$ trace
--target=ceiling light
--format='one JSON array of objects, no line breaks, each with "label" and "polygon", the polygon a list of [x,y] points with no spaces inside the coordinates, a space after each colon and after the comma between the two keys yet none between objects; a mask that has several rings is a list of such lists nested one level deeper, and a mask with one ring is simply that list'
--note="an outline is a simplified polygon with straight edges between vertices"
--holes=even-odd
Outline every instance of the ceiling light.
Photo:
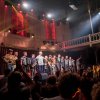
[{"label": "ceiling light", "polygon": [[48,13],[47,16],[48,18],[52,18],[53,17],[51,13]]},{"label": "ceiling light", "polygon": [[24,3],[22,4],[24,8],[28,8],[29,6],[30,5],[26,2],[22,2]]},{"label": "ceiling light", "polygon": [[70,17],[66,18],[66,21],[69,21],[70,19]]},{"label": "ceiling light", "polygon": [[74,10],[78,10],[78,8],[73,4],[71,4],[68,6]]}]

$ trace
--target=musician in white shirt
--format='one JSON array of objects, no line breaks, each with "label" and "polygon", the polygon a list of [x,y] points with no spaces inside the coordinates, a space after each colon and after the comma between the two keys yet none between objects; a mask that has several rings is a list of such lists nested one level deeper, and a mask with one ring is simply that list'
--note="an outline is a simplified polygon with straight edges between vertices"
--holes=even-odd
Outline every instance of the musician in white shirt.
[{"label": "musician in white shirt", "polygon": [[72,71],[72,59],[73,58],[69,57],[69,70]]},{"label": "musician in white shirt", "polygon": [[38,56],[36,58],[38,66],[38,69],[39,73],[44,73],[45,72],[44,63],[44,57],[41,55],[44,54],[40,51]]}]

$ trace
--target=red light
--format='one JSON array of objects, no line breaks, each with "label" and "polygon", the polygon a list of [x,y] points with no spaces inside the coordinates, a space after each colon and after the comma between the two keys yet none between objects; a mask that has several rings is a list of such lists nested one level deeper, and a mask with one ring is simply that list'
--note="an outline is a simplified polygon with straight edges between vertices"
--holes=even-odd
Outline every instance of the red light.
[{"label": "red light", "polygon": [[22,13],[22,11],[18,11],[21,13]]},{"label": "red light", "polygon": [[6,8],[9,6],[5,5],[5,9]]},{"label": "red light", "polygon": [[56,39],[56,28],[54,18],[52,21],[52,39],[56,40],[54,39]]},{"label": "red light", "polygon": [[28,16],[28,13],[26,13],[26,16]]},{"label": "red light", "polygon": [[20,6],[20,4],[17,5]]},{"label": "red light", "polygon": [[45,20],[45,27],[46,35],[46,39],[49,39],[49,29],[48,28],[49,24],[47,20]]}]

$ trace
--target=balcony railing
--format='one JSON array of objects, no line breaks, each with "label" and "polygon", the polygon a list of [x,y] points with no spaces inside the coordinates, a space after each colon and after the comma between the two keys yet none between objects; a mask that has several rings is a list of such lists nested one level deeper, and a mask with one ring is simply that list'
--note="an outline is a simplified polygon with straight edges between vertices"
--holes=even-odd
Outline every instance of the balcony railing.
[{"label": "balcony railing", "polygon": [[78,47],[87,46],[93,46],[91,45],[100,43],[100,31],[99,33],[91,34],[89,34],[89,35],[78,38],[66,41],[64,41],[58,44],[60,50],[70,49]]},{"label": "balcony railing", "polygon": [[0,33],[0,43],[3,43],[5,46],[10,47],[21,48],[24,49],[22,48],[29,49],[35,49],[34,39],[20,36],[8,33],[9,32],[2,33],[4,32]]}]

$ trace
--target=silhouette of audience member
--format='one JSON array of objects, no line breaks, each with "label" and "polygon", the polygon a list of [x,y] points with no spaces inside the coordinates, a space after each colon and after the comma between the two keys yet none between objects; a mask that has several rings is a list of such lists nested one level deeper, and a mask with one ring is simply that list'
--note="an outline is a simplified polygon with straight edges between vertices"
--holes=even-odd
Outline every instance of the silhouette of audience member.
[{"label": "silhouette of audience member", "polygon": [[3,78],[0,80],[0,88],[1,90],[7,86],[8,75],[11,73],[10,69],[5,69]]},{"label": "silhouette of audience member", "polygon": [[58,84],[58,88],[61,96],[62,98],[70,100],[72,99],[76,91],[78,91],[78,90],[80,83],[80,79],[78,75],[77,74],[68,73],[64,75],[63,75],[60,80]]},{"label": "silhouette of audience member", "polygon": [[[85,77],[87,78],[82,78],[80,86],[81,92],[81,96],[81,100],[84,100],[85,99],[86,100],[91,100],[92,98],[91,97],[91,93],[92,87],[94,82],[91,80],[90,79],[90,78]],[[82,98],[85,98],[83,99]]]},{"label": "silhouette of audience member", "polygon": [[78,90],[80,82],[80,77],[76,74],[72,73],[74,74],[70,73],[65,73],[67,74],[62,75],[58,83],[58,89],[60,94],[61,95],[53,98],[48,99],[46,98],[43,100],[72,100],[75,94]]},{"label": "silhouette of audience member", "polygon": [[55,76],[52,76],[48,77],[48,78],[45,86],[42,86],[41,91],[41,96],[45,98],[51,98],[59,95],[58,90],[56,83],[56,77]]},{"label": "silhouette of audience member", "polygon": [[22,82],[21,81],[22,76],[21,76],[20,72],[16,71],[14,72],[13,72],[9,75],[8,80],[8,85],[7,89],[4,93],[2,98],[4,98],[4,100],[29,100],[30,95],[30,91],[28,87],[26,87],[26,85]]},{"label": "silhouette of audience member", "polygon": [[41,83],[42,78],[40,74],[38,73],[36,73],[33,80],[34,80],[34,84],[31,90],[32,100],[40,100],[41,96],[40,98],[40,89],[42,84]]},{"label": "silhouette of audience member", "polygon": [[92,92],[91,91],[92,100],[100,100],[100,82],[98,82],[98,83],[93,85]]}]

